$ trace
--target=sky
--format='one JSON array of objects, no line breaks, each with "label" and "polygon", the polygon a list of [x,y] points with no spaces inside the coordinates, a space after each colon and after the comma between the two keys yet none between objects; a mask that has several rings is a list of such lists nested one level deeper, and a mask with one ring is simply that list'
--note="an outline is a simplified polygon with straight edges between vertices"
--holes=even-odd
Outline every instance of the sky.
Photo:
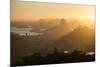
[{"label": "sky", "polygon": [[63,4],[49,3],[32,2],[25,2],[21,1],[11,0],[11,20],[14,21],[28,21],[37,20],[43,18],[41,19],[50,18],[63,18],[67,19],[69,18],[80,19],[87,20],[85,19],[90,19],[94,20],[95,12],[95,6],[91,5],[81,5],[67,4]]}]

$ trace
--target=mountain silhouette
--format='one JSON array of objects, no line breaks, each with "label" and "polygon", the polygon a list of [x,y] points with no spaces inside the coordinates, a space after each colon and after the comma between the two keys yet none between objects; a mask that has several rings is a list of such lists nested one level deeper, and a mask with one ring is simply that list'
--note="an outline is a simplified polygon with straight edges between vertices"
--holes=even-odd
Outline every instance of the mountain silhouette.
[{"label": "mountain silhouette", "polygon": [[60,23],[56,26],[47,30],[46,32],[45,30],[44,37],[45,37],[49,39],[49,40],[53,40],[54,41],[66,35],[70,32],[73,30],[71,29],[73,29],[78,26],[74,24],[76,23],[69,23],[64,19],[60,19]]},{"label": "mountain silhouette", "polygon": [[65,49],[70,50],[73,49],[71,50],[76,49],[77,49],[85,51],[94,51],[95,46],[94,48],[95,42],[95,34],[93,29],[89,29],[88,27],[82,27],[80,26],[78,27],[74,30],[68,34],[62,37],[56,41],[56,43],[59,47],[63,47]]}]

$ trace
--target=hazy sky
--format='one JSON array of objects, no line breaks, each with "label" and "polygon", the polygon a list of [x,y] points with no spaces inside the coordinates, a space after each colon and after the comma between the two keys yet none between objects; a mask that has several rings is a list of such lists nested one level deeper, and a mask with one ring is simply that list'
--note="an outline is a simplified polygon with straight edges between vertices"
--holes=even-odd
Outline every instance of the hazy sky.
[{"label": "hazy sky", "polygon": [[47,3],[30,2],[23,2],[22,0],[22,2],[14,0],[11,0],[11,20],[15,20],[15,21],[17,20],[18,21],[22,20],[20,21],[29,21],[38,19],[43,18],[66,18],[64,19],[69,18],[73,18],[88,19],[92,19],[94,18],[95,10],[95,6],[83,5],[78,5],[64,4]]}]

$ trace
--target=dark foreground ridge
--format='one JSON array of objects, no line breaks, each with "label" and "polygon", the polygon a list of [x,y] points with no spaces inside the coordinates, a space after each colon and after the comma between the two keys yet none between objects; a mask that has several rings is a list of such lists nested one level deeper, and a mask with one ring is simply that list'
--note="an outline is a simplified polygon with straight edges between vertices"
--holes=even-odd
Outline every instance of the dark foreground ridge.
[{"label": "dark foreground ridge", "polygon": [[40,55],[42,54],[38,53],[35,53],[29,56],[26,56],[22,58],[22,61],[18,61],[14,64],[11,64],[11,66],[20,66],[33,65],[37,65],[50,64],[64,63],[68,63],[81,62],[86,62],[95,61],[95,54],[89,55],[85,55],[87,54],[83,52],[78,50],[74,50],[73,52],[69,53],[64,53],[58,52],[56,48],[55,48],[53,53],[52,54],[48,54],[48,55],[44,57]]}]

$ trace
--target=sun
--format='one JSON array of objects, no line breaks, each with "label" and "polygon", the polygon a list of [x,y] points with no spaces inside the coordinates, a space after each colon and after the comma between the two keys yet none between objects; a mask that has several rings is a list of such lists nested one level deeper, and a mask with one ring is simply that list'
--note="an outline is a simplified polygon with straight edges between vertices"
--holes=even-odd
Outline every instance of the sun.
[{"label": "sun", "polygon": [[93,20],[95,20],[95,16],[93,15],[90,16],[91,20],[95,21]]}]

